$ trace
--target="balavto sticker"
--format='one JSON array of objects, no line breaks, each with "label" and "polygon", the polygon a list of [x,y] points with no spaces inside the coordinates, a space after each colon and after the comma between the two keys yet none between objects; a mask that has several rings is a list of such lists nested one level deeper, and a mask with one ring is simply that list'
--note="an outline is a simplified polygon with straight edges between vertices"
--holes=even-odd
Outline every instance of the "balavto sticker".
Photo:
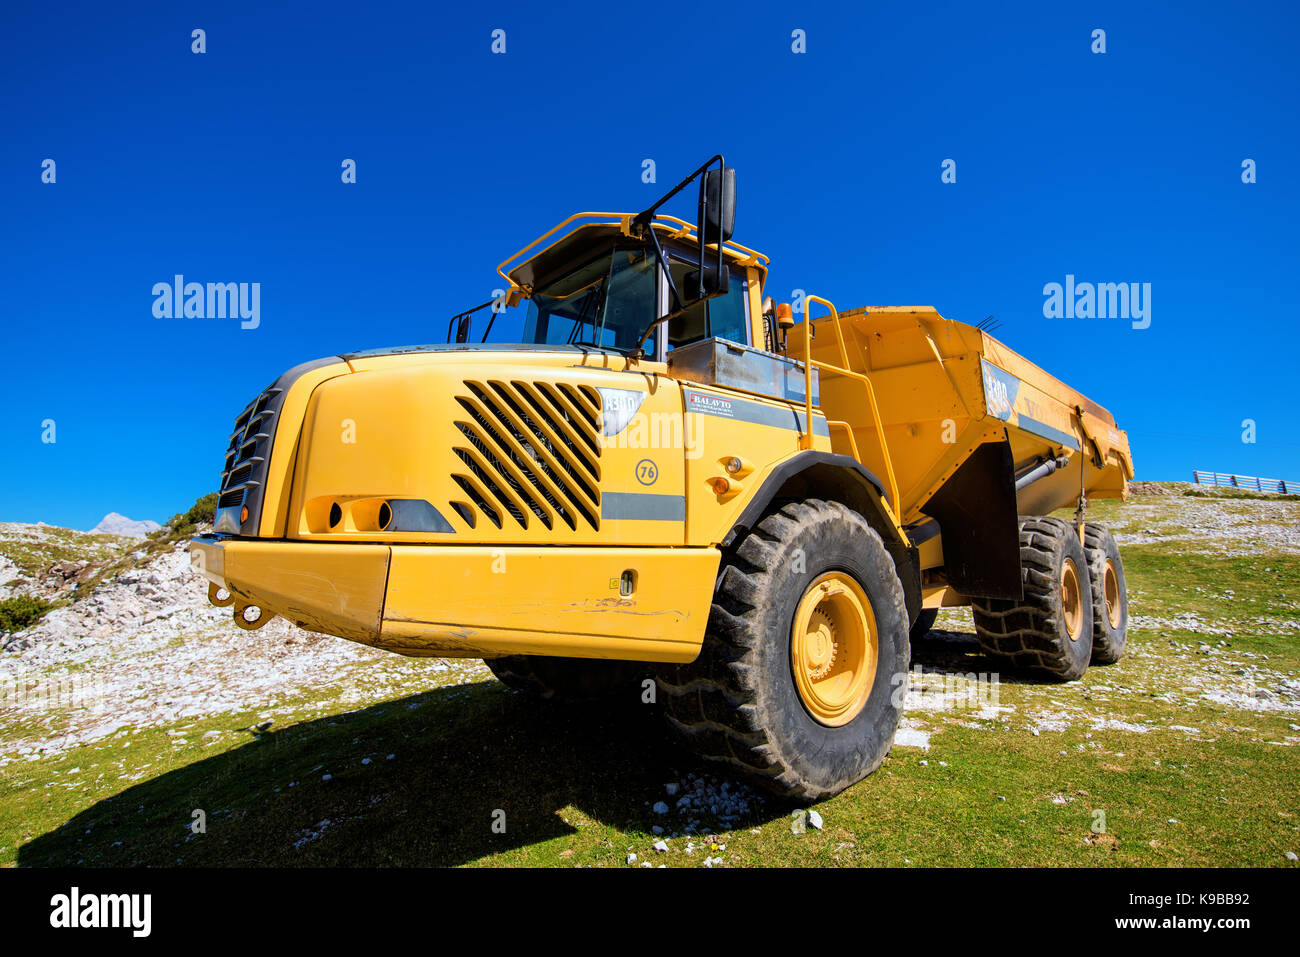
[{"label": "balavto sticker", "polygon": [[733,400],[724,397],[688,391],[686,395],[686,411],[730,418],[734,418],[735,414]]}]

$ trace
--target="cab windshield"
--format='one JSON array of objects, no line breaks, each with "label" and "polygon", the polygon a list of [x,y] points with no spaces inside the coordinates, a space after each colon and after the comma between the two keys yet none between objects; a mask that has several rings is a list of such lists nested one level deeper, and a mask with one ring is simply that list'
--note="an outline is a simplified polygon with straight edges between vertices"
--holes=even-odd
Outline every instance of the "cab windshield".
[{"label": "cab windshield", "polygon": [[[657,274],[654,256],[642,248],[613,250],[534,291],[529,300],[523,335],[524,342],[553,345],[587,345],[629,352],[636,349],[646,328],[657,316]],[[655,337],[652,333],[644,346],[648,354],[654,355]]]}]

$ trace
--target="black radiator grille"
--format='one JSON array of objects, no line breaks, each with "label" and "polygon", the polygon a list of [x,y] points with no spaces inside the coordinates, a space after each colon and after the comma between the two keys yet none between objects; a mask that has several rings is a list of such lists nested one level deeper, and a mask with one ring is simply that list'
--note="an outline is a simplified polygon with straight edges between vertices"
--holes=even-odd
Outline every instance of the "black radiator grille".
[{"label": "black radiator grille", "polygon": [[236,419],[235,428],[230,437],[224,465],[218,503],[218,508],[235,507],[243,505],[250,491],[261,487],[265,476],[265,464],[269,455],[274,432],[274,419],[279,405],[273,401],[283,392],[278,388],[272,387],[263,392],[246,407]]},{"label": "black radiator grille", "polygon": [[600,395],[590,387],[538,381],[466,381],[456,400],[467,417],[454,423],[465,443],[452,448],[466,470],[451,476],[470,501],[450,503],[462,517],[474,507],[499,529],[507,519],[526,530],[533,521],[549,530],[559,525],[575,531],[580,527],[600,529]]}]

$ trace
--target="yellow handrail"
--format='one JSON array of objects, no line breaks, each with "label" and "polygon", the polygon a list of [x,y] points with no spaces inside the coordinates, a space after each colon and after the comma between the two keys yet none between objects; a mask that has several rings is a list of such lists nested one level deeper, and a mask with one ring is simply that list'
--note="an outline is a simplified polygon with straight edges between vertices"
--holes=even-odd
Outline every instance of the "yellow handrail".
[{"label": "yellow handrail", "polygon": [[516,285],[504,271],[504,267],[535,247],[540,243],[575,220],[589,217],[612,218],[621,221],[627,214],[604,212],[580,212],[570,216],[508,258],[499,265],[497,270],[500,276],[513,286]]},{"label": "yellow handrail", "polygon": [[804,363],[805,391],[805,410],[804,431],[799,440],[800,449],[811,449],[813,444],[812,433],[812,372],[813,362],[811,358],[811,342],[812,330],[805,305],[805,359]]},{"label": "yellow handrail", "polygon": [[[800,448],[812,448],[812,425],[811,370],[813,366],[857,379],[865,386],[890,489],[890,502],[895,513],[901,517],[901,505],[897,482],[886,440],[873,387],[868,376],[849,369],[849,358],[836,307],[829,301],[816,295],[805,295],[804,306],[805,344],[805,404],[806,408],[805,433],[800,440]],[[819,302],[829,308],[843,367],[816,361],[811,358],[812,324],[809,306],[812,302]],[[853,441],[854,457],[861,460]]]},{"label": "yellow handrail", "polygon": [[852,429],[848,422],[840,420],[828,420],[827,421],[828,428],[841,428],[845,430],[854,459],[861,460],[856,444]]}]

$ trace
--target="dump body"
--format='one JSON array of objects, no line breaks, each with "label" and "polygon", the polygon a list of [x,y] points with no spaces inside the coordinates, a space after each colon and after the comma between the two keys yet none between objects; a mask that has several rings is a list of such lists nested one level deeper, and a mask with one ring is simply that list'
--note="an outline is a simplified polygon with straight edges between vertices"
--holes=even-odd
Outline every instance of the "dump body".
[{"label": "dump body", "polygon": [[[943,317],[930,307],[868,307],[812,319],[811,363],[820,374],[820,400],[835,451],[855,458],[881,478],[896,516],[916,548],[925,607],[966,604],[973,597],[1019,599],[1021,590],[1017,517],[1048,514],[1088,498],[1125,497],[1133,469],[1127,438],[1110,413],[981,330]],[[790,331],[790,354],[807,355],[807,322]]]},{"label": "dump body", "polygon": [[[1107,411],[978,328],[942,317],[931,307],[865,307],[838,314],[850,370],[866,375],[871,381],[900,498],[895,510],[905,525],[924,519],[924,506],[980,444],[1008,440],[1017,474],[1040,461],[1066,455],[1072,464],[1025,488],[1018,496],[1019,514],[1044,514],[1076,503],[1082,486],[1089,497],[1124,497],[1133,472],[1127,437]],[[883,478],[889,471],[864,388],[859,380],[834,372],[845,363],[830,317],[814,319],[813,359],[820,363],[821,407],[830,421],[847,423],[862,463]],[[837,452],[853,452],[842,429],[831,428],[832,441]],[[791,334],[791,353],[801,353],[805,326],[801,323]]]}]

